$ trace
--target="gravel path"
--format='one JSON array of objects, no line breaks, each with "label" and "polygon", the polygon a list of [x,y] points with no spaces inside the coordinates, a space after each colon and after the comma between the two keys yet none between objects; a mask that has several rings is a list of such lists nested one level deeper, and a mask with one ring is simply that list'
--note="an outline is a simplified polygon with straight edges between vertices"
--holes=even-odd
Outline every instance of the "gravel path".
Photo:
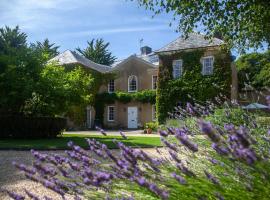
[{"label": "gravel path", "polygon": [[[24,188],[26,188],[30,191],[40,196],[44,196],[45,195],[53,197],[53,199],[59,200],[62,198],[55,193],[49,190],[48,190],[41,185],[31,181],[25,179],[25,177],[12,165],[12,161],[15,161],[19,163],[30,164],[32,163],[33,159],[32,154],[28,151],[15,151],[11,150],[13,151],[0,151],[0,200],[8,200],[10,199],[3,190],[9,189],[7,190],[13,191],[20,194],[24,193]],[[147,151],[151,156],[156,157],[160,156],[156,151],[155,149],[144,149],[146,153]],[[65,152],[61,151],[50,151],[50,153],[57,153],[62,154]],[[118,150],[114,150],[116,154],[116,152]],[[71,198],[66,198],[69,199]]]}]

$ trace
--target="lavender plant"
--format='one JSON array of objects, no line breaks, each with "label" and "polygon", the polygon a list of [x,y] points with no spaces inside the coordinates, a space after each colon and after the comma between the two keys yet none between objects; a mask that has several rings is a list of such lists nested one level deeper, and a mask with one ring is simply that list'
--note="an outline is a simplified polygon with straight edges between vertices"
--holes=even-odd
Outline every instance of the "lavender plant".
[{"label": "lavender plant", "polygon": [[[255,118],[249,116],[248,112],[243,118],[246,122],[242,125],[231,123],[218,123],[207,121],[218,105],[208,102],[204,106],[197,104],[188,104],[186,109],[178,108],[177,117],[181,119],[191,118],[196,121],[196,125],[191,127],[186,124],[178,128],[170,127],[166,130],[158,130],[165,148],[156,148],[155,155],[150,154],[139,148],[131,148],[118,141],[114,141],[120,150],[111,150],[105,145],[93,139],[87,139],[89,149],[84,149],[72,142],[68,143],[69,150],[63,155],[41,153],[34,150],[31,151],[35,159],[32,166],[17,163],[13,164],[25,174],[26,178],[39,183],[58,194],[62,199],[71,198],[76,200],[83,199],[188,199],[216,199],[220,200],[227,199],[269,199],[270,193],[270,164],[269,160],[270,144],[270,130],[257,126]],[[49,197],[40,197],[26,189],[24,194],[18,194],[8,191],[9,196],[14,199],[23,199],[27,197],[34,200],[45,199],[54,199]],[[224,109],[230,118],[234,111],[227,104]],[[103,135],[107,135],[103,129],[97,128]],[[129,138],[121,131],[120,135],[125,139]],[[270,107],[270,97],[266,98]]]}]

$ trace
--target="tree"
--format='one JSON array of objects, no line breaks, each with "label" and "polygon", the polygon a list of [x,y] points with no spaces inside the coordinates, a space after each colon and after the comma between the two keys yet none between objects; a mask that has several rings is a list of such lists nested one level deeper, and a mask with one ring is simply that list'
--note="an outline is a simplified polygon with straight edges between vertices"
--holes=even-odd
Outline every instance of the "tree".
[{"label": "tree", "polygon": [[29,47],[27,44],[27,35],[20,31],[19,27],[12,28],[6,27],[0,29],[0,98],[0,113],[6,115],[13,114],[17,114],[37,116],[54,116],[63,114],[69,111],[70,107],[81,106],[85,106],[93,102],[93,95],[95,95],[92,89],[93,83],[92,77],[80,68],[66,69],[53,63],[45,65],[44,55],[52,55],[57,52],[57,48],[50,44],[48,40],[42,43],[37,44],[37,48]]},{"label": "tree", "polygon": [[21,31],[17,25],[14,29],[7,27],[0,29],[0,95],[0,112],[9,113],[19,113],[22,106],[25,102],[25,100],[31,97],[35,87],[36,83],[39,79],[39,74],[41,69],[41,65],[39,61],[33,53],[27,46],[27,35]]},{"label": "tree", "polygon": [[255,89],[260,89],[266,87],[270,87],[270,50],[267,51],[263,53],[252,53],[241,56],[236,62],[237,70],[238,70],[239,82],[240,88],[244,88],[246,84],[251,85],[251,86],[257,88]]},{"label": "tree", "polygon": [[37,42],[36,44],[32,44],[31,47],[40,54],[41,54],[41,56],[45,62],[54,57],[58,55],[60,53],[58,52],[59,46],[55,46],[55,43],[51,43],[50,45],[49,39],[46,38],[43,42]]},{"label": "tree", "polygon": [[76,49],[80,54],[89,59],[97,63],[105,65],[111,65],[115,62],[116,58],[116,57],[111,55],[113,54],[107,49],[110,43],[104,43],[104,40],[102,39],[93,39],[89,42],[90,41],[87,41],[88,45],[87,48],[83,49],[78,48]]},{"label": "tree", "polygon": [[40,74],[40,79],[35,90],[30,98],[26,100],[26,102],[23,111],[25,114],[32,115],[43,115],[50,116],[61,115],[68,112],[74,106],[84,106],[84,109],[88,104],[92,103],[94,94],[92,90],[93,80],[90,74],[87,74],[82,68],[78,67],[68,71],[62,66],[56,66],[52,63],[53,64],[46,65],[42,70]]},{"label": "tree", "polygon": [[189,33],[196,29],[202,29],[210,39],[218,33],[221,34],[230,47],[236,47],[241,52],[249,48],[260,48],[265,42],[269,48],[270,42],[270,25],[269,21],[270,17],[270,1],[260,0],[184,0],[137,0],[140,6],[143,6],[147,9],[153,11],[155,15],[165,12],[174,14],[173,20],[178,20],[178,25],[177,30],[183,32],[185,36]]}]

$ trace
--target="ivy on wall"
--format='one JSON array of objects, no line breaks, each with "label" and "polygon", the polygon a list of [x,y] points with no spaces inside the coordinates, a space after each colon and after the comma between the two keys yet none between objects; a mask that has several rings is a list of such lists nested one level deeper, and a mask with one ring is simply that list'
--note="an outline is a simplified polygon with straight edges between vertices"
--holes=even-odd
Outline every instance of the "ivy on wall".
[{"label": "ivy on wall", "polygon": [[[193,100],[205,102],[206,100],[210,100],[217,96],[221,93],[227,97],[230,93],[231,75],[230,58],[230,54],[224,50],[222,50],[214,54],[214,71],[212,75],[205,76],[201,74],[202,68],[201,59],[203,56],[205,50],[193,50],[195,51],[177,53],[173,55],[160,55],[161,64],[160,62],[157,95],[156,101],[157,119],[159,124],[163,124],[168,116],[168,112],[173,111],[174,107],[179,103],[183,105],[187,102],[193,102]],[[173,79],[172,74],[172,61],[178,59],[183,59],[183,73],[181,77],[177,79]]]},{"label": "ivy on wall", "polygon": [[156,91],[154,90],[144,90],[137,92],[133,93],[123,92],[117,91],[113,93],[104,92],[96,95],[95,103],[96,119],[98,119],[102,124],[104,116],[104,108],[106,104],[112,104],[116,102],[114,101],[118,101],[126,104],[132,101],[137,101],[143,103],[148,103],[155,104],[156,100]]}]

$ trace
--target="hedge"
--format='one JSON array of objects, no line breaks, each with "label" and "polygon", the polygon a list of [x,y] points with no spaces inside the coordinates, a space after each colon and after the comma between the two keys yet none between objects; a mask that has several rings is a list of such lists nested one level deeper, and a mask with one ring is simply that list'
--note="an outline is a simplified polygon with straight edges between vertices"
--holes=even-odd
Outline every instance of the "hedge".
[{"label": "hedge", "polygon": [[65,118],[55,117],[29,117],[23,116],[17,115],[19,116],[0,116],[0,138],[53,138],[62,133],[63,131],[66,127],[66,120]]}]

